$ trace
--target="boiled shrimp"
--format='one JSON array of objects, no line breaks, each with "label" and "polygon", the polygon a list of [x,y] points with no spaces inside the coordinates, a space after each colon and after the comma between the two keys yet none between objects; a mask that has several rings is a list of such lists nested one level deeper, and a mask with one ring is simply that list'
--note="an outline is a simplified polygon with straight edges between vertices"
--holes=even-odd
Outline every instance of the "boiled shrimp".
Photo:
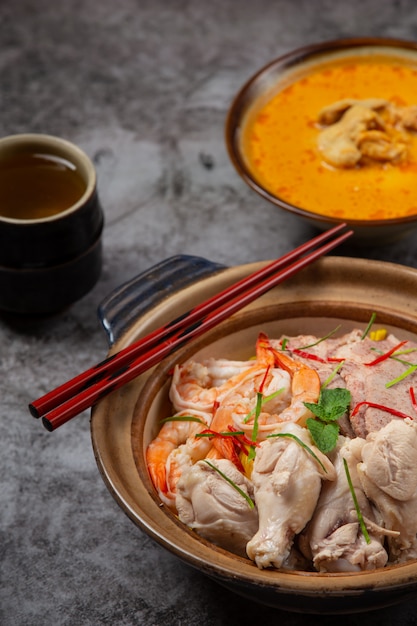
[{"label": "boiled shrimp", "polygon": [[282,351],[275,348],[264,333],[261,333],[262,341],[265,349],[274,355],[274,364],[289,373],[291,377],[291,401],[288,407],[283,411],[279,415],[281,421],[291,421],[297,423],[301,426],[305,426],[307,419],[313,416],[310,410],[306,407],[304,403],[317,403],[320,394],[321,384],[317,371],[309,367],[305,364],[290,357]]},{"label": "boiled shrimp", "polygon": [[[153,483],[161,499],[170,506],[174,506],[175,502],[176,484],[181,473],[184,465],[189,465],[205,457],[211,445],[206,438],[198,438],[194,436],[206,429],[212,416],[199,411],[190,416],[190,413],[180,412],[174,418],[184,417],[183,421],[172,420],[164,423],[158,434],[147,447],[146,454],[146,460],[149,473]],[[176,461],[169,462],[170,457],[175,451]],[[200,421],[195,421],[186,417],[196,417]]]},{"label": "boiled shrimp", "polygon": [[320,394],[321,382],[317,371],[298,361],[294,360],[287,355],[277,351],[276,358],[277,363],[290,374],[292,380],[291,387],[291,401],[289,406],[281,412],[279,417],[281,421],[291,421],[305,427],[308,418],[313,416],[312,412],[306,407],[304,403],[317,403]]},{"label": "boiled shrimp", "polygon": [[[259,441],[275,430],[278,424],[287,421],[293,421],[303,426],[311,414],[303,402],[317,402],[320,391],[320,380],[317,373],[305,365],[292,359],[272,346],[267,336],[261,332],[256,343],[256,359],[249,361],[210,360],[203,363],[189,362],[175,369],[170,393],[170,397],[179,415],[201,416],[201,423],[191,420],[166,422],[148,447],[146,457],[151,478],[162,500],[170,506],[175,508],[176,486],[179,478],[186,469],[204,458],[229,458],[240,469],[238,456],[232,437],[215,436],[234,428],[252,434],[255,420],[251,415],[255,410],[258,394],[261,388],[264,401],[257,422]],[[207,428],[214,437],[197,437]]]},{"label": "boiled shrimp", "polygon": [[261,440],[269,433],[273,431],[279,419],[278,414],[284,410],[290,401],[291,389],[291,379],[289,374],[284,370],[268,366],[259,368],[228,393],[220,402],[211,426],[212,430],[217,430],[215,421],[234,425],[239,430],[251,435],[253,430],[255,413],[259,390],[262,388],[263,400],[261,410],[257,418],[258,435]]},{"label": "boiled shrimp", "polygon": [[247,374],[256,373],[260,367],[272,365],[274,360],[273,350],[268,341],[264,341],[264,335],[260,334],[256,343],[256,356],[254,360],[241,361],[210,358],[202,362],[190,361],[175,366],[169,394],[172,403],[176,411],[189,410],[197,410],[205,412],[211,412],[215,404],[227,393],[242,382],[242,378]]},{"label": "boiled shrimp", "polygon": [[[202,417],[203,424],[191,420],[177,421],[168,421],[162,427],[156,438],[149,444],[146,455],[147,464],[151,478],[162,500],[171,507],[175,507],[176,485],[184,470],[205,457],[212,447],[212,442],[208,437],[196,438],[204,429],[210,426],[221,397],[248,378],[252,377],[255,370],[259,371],[260,367],[256,361],[243,362],[212,359],[203,363],[190,361],[175,369],[170,392],[170,398],[178,412],[175,417],[188,415]],[[212,381],[222,382],[216,387],[211,387]],[[216,419],[215,428],[220,428],[220,422]]]},{"label": "boiled shrimp", "polygon": [[209,359],[201,363],[190,361],[175,367],[170,391],[170,399],[176,411],[189,410],[197,410],[207,412],[212,412],[214,404],[222,391],[226,388],[233,386],[234,382],[244,371],[253,367],[253,361],[229,361],[225,359]]}]

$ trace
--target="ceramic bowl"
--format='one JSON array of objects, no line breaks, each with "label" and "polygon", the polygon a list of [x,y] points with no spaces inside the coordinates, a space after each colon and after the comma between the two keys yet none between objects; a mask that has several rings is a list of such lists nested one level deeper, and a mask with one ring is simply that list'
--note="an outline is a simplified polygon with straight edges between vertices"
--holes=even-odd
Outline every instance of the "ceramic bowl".
[{"label": "ceramic bowl", "polygon": [[[281,197],[278,191],[271,191],[271,185],[267,186],[252,166],[243,140],[245,128],[251,118],[261,106],[275,95],[292,86],[295,82],[307,79],[313,72],[327,64],[331,69],[331,64],[342,61],[348,64],[358,58],[386,55],[393,59],[393,63],[406,59],[414,67],[417,63],[417,44],[413,42],[381,38],[355,38],[330,41],[307,46],[288,53],[272,61],[255,73],[241,88],[232,102],[226,119],[225,130],[225,140],[230,159],[236,170],[245,183],[262,197],[281,209],[299,217],[320,229],[324,230],[341,221],[346,222],[355,231],[354,240],[357,243],[387,244],[408,235],[417,228],[417,208],[414,215],[389,219],[349,219],[349,216],[333,217],[321,214],[317,206],[313,212],[309,206],[309,188],[303,195],[303,200],[298,204],[289,202]],[[304,156],[302,157],[300,148],[300,173],[303,169],[302,159],[308,160],[307,147],[316,154],[315,161],[317,169],[329,170],[328,164],[324,164],[316,150],[316,140],[309,139],[310,143],[303,145]],[[344,83],[346,92],[340,93],[340,98],[354,97],[355,89],[354,79],[348,77]],[[288,142],[300,142],[301,132],[297,136],[289,137],[279,146],[281,154],[288,152]],[[313,105],[307,125],[313,126],[316,112]],[[360,182],[355,187],[359,194],[371,182]],[[292,183],[288,179],[280,180],[278,171],[277,178],[280,188]],[[374,96],[389,98],[393,96],[370,92],[368,97]],[[307,121],[299,115],[300,128]],[[385,189],[393,183],[387,180]],[[401,96],[401,87],[398,91],[395,95]],[[323,195],[329,193],[324,186]],[[310,105],[308,101],[305,106],[306,111]],[[302,179],[296,185],[303,185]],[[383,169],[380,176],[385,176]],[[336,192],[335,205],[338,198]]]},{"label": "ceramic bowl", "polygon": [[[16,168],[16,159],[32,159],[34,155],[41,157],[46,162],[52,161],[62,168],[68,164],[68,169],[75,171],[80,183],[80,193],[68,207],[53,214],[34,217],[22,217],[11,212],[7,213],[2,205],[0,213],[0,311],[14,314],[31,315],[44,315],[58,312],[82,297],[94,286],[101,272],[102,258],[102,234],[104,218],[97,191],[96,171],[93,164],[89,158],[79,147],[64,139],[42,134],[21,134],[0,139],[0,171],[11,172],[11,167]],[[42,191],[47,201],[53,203],[58,189],[50,187]],[[27,185],[37,185],[38,172]],[[22,175],[27,176],[29,171],[26,167]]]},{"label": "ceramic bowl", "polygon": [[[312,613],[343,613],[369,610],[398,602],[417,592],[417,561],[359,573],[333,574],[260,570],[252,562],[213,545],[184,526],[160,501],[150,480],[144,458],[146,446],[157,431],[160,418],[169,414],[168,385],[173,365],[190,357],[215,355],[241,359],[250,356],[258,332],[262,329],[272,336],[287,333],[316,332],[321,336],[340,323],[345,331],[358,325],[365,326],[374,310],[380,324],[394,330],[399,338],[417,338],[417,317],[413,300],[417,291],[417,270],[389,263],[340,257],[326,257],[274,289],[216,328],[187,345],[153,369],[100,401],[92,411],[91,432],[94,451],[100,473],[112,496],[133,522],[158,543],[185,562],[232,591],[263,604],[292,611]],[[104,302],[99,313],[111,343],[110,355],[259,268],[261,263],[228,268],[195,257],[173,257],[122,287]]]}]

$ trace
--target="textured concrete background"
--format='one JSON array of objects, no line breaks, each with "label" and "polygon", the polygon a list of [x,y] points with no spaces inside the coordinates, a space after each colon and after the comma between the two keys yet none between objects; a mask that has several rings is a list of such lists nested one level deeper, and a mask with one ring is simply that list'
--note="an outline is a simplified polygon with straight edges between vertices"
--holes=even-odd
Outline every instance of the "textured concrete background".
[{"label": "textured concrete background", "polygon": [[[98,474],[90,442],[88,412],[50,435],[27,413],[27,403],[105,356],[107,341],[95,315],[98,304],[112,289],[160,260],[178,253],[194,254],[231,265],[272,258],[297,245],[312,234],[310,228],[274,209],[245,186],[228,162],[223,139],[224,117],[234,93],[259,67],[283,53],[307,43],[347,36],[374,35],[417,39],[417,4],[412,0],[171,0],[69,0],[53,3],[42,0],[3,0],[0,4],[0,136],[22,132],[44,132],[63,136],[84,148],[96,163],[100,195],[106,215],[104,271],[93,291],[67,311],[47,321],[23,321],[4,316],[0,317],[0,416],[2,428],[0,440],[0,623],[7,626],[141,625],[145,626],[319,624],[417,625],[417,600],[362,616],[308,617],[264,608],[234,596],[173,557],[136,528],[117,507]],[[410,239],[389,248],[360,250],[360,255],[417,267],[416,241]],[[356,250],[345,247],[343,254],[358,255]],[[207,156],[214,166],[206,168]]]}]

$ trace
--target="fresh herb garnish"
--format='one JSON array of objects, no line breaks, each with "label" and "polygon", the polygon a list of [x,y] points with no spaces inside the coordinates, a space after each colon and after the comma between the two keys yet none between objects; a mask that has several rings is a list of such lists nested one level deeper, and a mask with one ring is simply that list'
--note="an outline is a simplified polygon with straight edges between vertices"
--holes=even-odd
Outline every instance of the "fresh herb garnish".
[{"label": "fresh herb garnish", "polygon": [[[272,399],[273,399],[285,391],[285,388],[283,387],[270,394],[267,396],[262,395],[262,406],[266,403]],[[247,414],[243,420],[243,423],[247,423],[255,414],[257,406],[257,403],[254,408]]]},{"label": "fresh herb garnish", "polygon": [[230,436],[235,437],[240,435],[242,436],[246,435],[244,431],[225,431],[219,432],[208,429],[201,433],[197,433],[195,436],[196,438],[217,436],[226,437]]},{"label": "fresh herb garnish", "polygon": [[253,509],[255,505],[253,501],[248,494],[247,494],[233,481],[225,474],[218,468],[216,466],[206,459],[204,459],[205,464],[206,463],[214,470],[225,480],[246,500],[250,508]]},{"label": "fresh herb garnish", "polygon": [[363,518],[356,495],[351,478],[347,462],[345,458],[343,458],[344,467],[350,491],[354,504],[360,526],[363,535],[367,544],[370,544],[371,541]]},{"label": "fresh herb garnish", "polygon": [[274,433],[266,436],[268,437],[266,438],[284,437],[293,439],[304,449],[310,454],[321,467],[326,474],[327,470],[321,461],[311,448],[295,435],[291,433]]},{"label": "fresh herb garnish", "polygon": [[160,421],[161,424],[174,421],[186,421],[197,422],[202,424],[207,425],[205,421],[197,417],[189,415],[189,416],[185,415],[183,416],[173,416],[162,419]]},{"label": "fresh herb garnish", "polygon": [[257,439],[258,431],[258,419],[262,408],[263,396],[261,392],[257,392],[257,400],[255,410],[254,423],[252,431],[252,444],[249,451],[248,458],[248,462],[255,458],[256,451],[255,450],[255,444]]},{"label": "fresh herb garnish", "polygon": [[413,365],[412,365],[400,375],[394,379],[386,383],[384,387],[389,388],[397,383],[401,381],[408,376],[413,373],[417,370],[417,365],[415,364]]},{"label": "fresh herb garnish", "polygon": [[303,350],[316,346],[327,339],[333,335],[340,329],[341,325],[338,325],[337,327],[324,336],[323,336],[317,340],[313,343],[303,346],[298,349]]},{"label": "fresh herb garnish", "polygon": [[340,370],[344,363],[344,360],[341,361],[337,363],[337,364],[331,373],[325,381],[323,382],[322,387],[323,388],[327,387],[337,374],[339,370]]},{"label": "fresh herb garnish", "polygon": [[377,313],[373,312],[366,328],[361,337],[361,340],[365,339],[369,332],[376,318],[376,314]]},{"label": "fresh herb garnish", "polygon": [[339,425],[337,421],[348,409],[351,399],[351,394],[349,390],[342,388],[336,388],[332,389],[322,388],[317,403],[312,403],[304,402],[304,405],[317,417],[306,419],[306,425],[317,447],[324,453],[330,452],[336,445],[339,433]]}]

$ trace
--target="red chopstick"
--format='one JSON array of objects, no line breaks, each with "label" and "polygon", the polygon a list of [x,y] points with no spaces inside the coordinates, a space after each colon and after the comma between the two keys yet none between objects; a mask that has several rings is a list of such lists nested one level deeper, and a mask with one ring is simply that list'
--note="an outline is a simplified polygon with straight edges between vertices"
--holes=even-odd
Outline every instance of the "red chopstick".
[{"label": "red chopstick", "polygon": [[131,361],[156,343],[174,336],[179,330],[196,322],[206,315],[265,278],[301,256],[339,232],[344,229],[345,224],[340,224],[305,243],[233,285],[160,328],[155,330],[119,352],[111,356],[30,404],[29,408],[34,417],[41,417],[45,414],[84,389],[89,382],[96,380],[98,376],[103,377],[114,370],[128,365]]},{"label": "red chopstick", "polygon": [[[51,431],[94,404],[103,397],[142,373],[176,350],[189,340],[207,331],[273,287],[296,273],[350,237],[354,231],[348,231],[305,256],[301,256],[344,229],[346,224],[341,224],[325,232],[221,292],[163,327],[158,329],[116,354],[111,356],[95,366],[30,404],[29,409],[34,417],[41,417],[45,427]],[[299,260],[291,264],[294,259]]]}]

